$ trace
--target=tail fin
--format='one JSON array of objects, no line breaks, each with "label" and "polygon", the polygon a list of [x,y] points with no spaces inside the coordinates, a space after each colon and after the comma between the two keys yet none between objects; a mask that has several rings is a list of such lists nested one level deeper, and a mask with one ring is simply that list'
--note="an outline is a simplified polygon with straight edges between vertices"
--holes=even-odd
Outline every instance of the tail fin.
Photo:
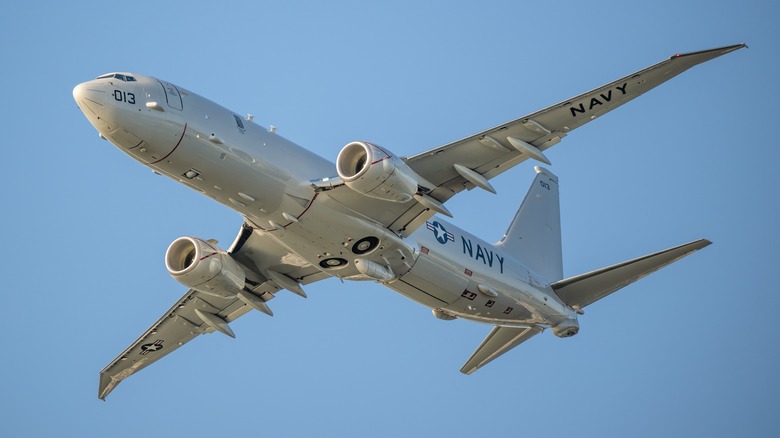
[{"label": "tail fin", "polygon": [[535,273],[542,276],[549,282],[554,282],[563,278],[561,232],[558,178],[547,169],[536,166],[537,175],[524,200],[517,212],[504,237],[496,245],[527,267]]}]

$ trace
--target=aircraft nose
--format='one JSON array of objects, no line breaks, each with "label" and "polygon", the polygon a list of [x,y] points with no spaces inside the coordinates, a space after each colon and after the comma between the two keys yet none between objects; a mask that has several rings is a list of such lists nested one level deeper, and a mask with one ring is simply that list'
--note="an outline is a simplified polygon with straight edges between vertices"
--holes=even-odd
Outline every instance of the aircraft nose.
[{"label": "aircraft nose", "polygon": [[73,98],[85,114],[89,111],[97,116],[102,111],[105,106],[106,100],[106,92],[105,85],[97,81],[88,81],[77,85],[73,90]]}]

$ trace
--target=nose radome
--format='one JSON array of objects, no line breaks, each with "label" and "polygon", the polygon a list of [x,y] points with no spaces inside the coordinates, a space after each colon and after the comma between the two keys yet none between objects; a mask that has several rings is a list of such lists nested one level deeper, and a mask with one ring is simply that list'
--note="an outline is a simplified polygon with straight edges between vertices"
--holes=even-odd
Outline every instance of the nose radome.
[{"label": "nose radome", "polygon": [[75,101],[82,109],[82,111],[86,111],[87,109],[96,114],[105,106],[106,94],[105,85],[96,81],[88,81],[77,85],[73,90],[73,96]]}]

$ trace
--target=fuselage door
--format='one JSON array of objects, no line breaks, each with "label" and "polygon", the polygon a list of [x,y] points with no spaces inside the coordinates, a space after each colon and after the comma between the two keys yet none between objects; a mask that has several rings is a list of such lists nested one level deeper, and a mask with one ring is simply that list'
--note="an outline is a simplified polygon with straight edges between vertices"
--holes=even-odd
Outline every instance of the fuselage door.
[{"label": "fuselage door", "polygon": [[180,93],[176,86],[171,83],[163,81],[159,81],[164,90],[166,97],[167,103],[169,107],[174,109],[181,110],[183,109],[183,105]]}]

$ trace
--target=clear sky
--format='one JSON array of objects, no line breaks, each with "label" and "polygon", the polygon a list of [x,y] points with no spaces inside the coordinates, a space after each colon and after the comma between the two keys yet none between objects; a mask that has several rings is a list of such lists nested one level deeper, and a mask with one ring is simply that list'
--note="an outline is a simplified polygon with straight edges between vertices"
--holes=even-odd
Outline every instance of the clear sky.
[{"label": "clear sky", "polygon": [[[0,364],[0,436],[532,436],[574,434],[581,436],[777,436],[780,353],[776,334],[778,238],[778,68],[780,7],[775,1],[535,2],[395,1],[379,7],[372,2],[4,2],[0,8],[2,157],[3,301]],[[124,70],[152,75],[188,88],[256,121],[331,160],[349,140],[370,140],[401,155],[411,155],[519,117],[680,53],[743,42],[752,46],[697,67],[572,134],[547,153],[560,180],[565,275],[574,275],[704,236],[716,243],[588,308],[577,337],[560,340],[547,331],[469,377],[457,371],[490,329],[470,322],[436,320],[429,310],[377,284],[324,281],[307,288],[308,300],[283,292],[273,302],[273,319],[254,311],[232,324],[237,340],[216,334],[201,337],[121,384],[104,403],[97,399],[98,372],[161,315],[186,290],[164,270],[163,255],[170,242],[183,234],[217,239],[228,248],[242,222],[237,214],[139,164],[99,137],[72,100],[72,86],[106,72]],[[533,177],[532,163],[525,163],[493,180],[497,196],[478,190],[459,195],[448,204],[457,224],[490,241],[501,237]]]}]

